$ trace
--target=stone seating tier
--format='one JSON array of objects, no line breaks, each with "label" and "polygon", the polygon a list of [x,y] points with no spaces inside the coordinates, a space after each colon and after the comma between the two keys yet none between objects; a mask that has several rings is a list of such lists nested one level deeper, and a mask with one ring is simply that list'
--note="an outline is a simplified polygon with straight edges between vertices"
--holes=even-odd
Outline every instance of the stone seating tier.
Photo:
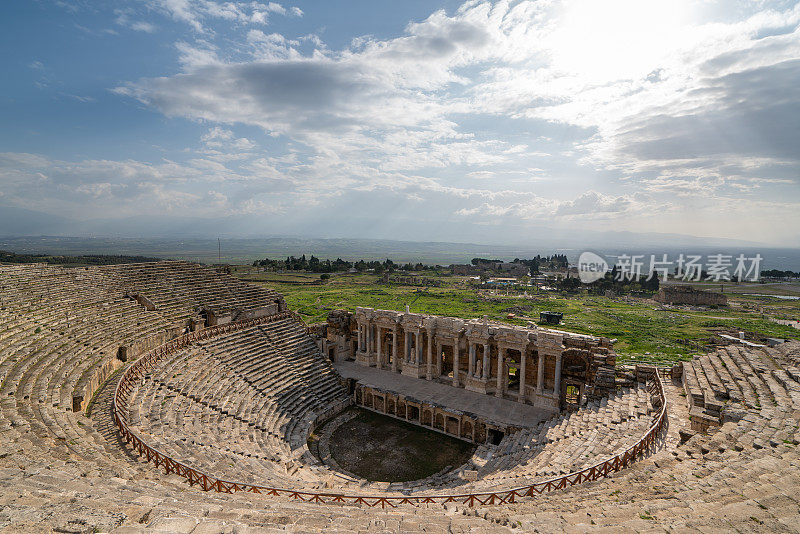
[{"label": "stone seating tier", "polygon": [[[800,343],[789,343],[774,349],[727,347],[692,366],[704,402],[722,400],[720,425],[681,443],[677,432],[689,425],[688,400],[668,383],[670,430],[664,446],[658,453],[606,479],[543,495],[526,502],[474,508],[455,504],[379,509],[347,505],[333,507],[256,495],[207,493],[187,486],[182,478],[165,474],[122,447],[108,420],[108,387],[100,392],[91,416],[71,411],[72,390],[100,355],[111,358],[114,345],[148,336],[151,328],[168,328],[183,311],[147,311],[134,302],[120,297],[117,289],[99,284],[90,270],[28,265],[0,267],[0,531],[18,532],[165,531],[173,532],[278,531],[450,531],[459,532],[512,531],[673,530],[793,532],[800,523],[800,431]],[[286,465],[278,454],[265,460],[252,454],[259,451],[286,451],[286,427],[275,414],[295,416],[287,406],[260,392],[274,412],[257,420],[263,410],[249,401],[256,395],[244,374],[237,381],[210,385],[197,384],[191,395],[212,394],[218,409],[202,405],[165,387],[153,388],[149,407],[160,412],[159,402],[174,403],[175,409],[162,415],[178,424],[204,431],[210,426],[220,426],[220,435],[254,436],[221,449],[219,439],[209,444],[183,437],[186,453],[199,449],[221,469],[229,455],[246,458],[253,464],[268,463],[278,468],[273,475],[306,487],[317,484],[336,488],[320,469],[309,465]],[[223,412],[276,429],[275,437]],[[635,389],[608,400],[608,405],[639,394]],[[195,357],[210,357],[209,350],[200,343]],[[581,460],[578,446],[563,461]],[[627,425],[645,416],[628,414]],[[498,469],[485,475],[502,477],[506,471]],[[552,443],[570,443],[567,434]],[[378,491],[378,487],[368,484],[362,491]],[[295,401],[287,390],[284,401]],[[520,445],[506,442],[513,451]],[[601,406],[586,408],[600,413]]]},{"label": "stone seating tier", "polygon": [[308,481],[321,484],[331,473],[317,465],[304,465],[295,460],[304,453],[311,420],[350,400],[330,364],[320,355],[317,346],[294,319],[289,318],[205,341],[172,355],[146,376],[129,401],[131,428],[163,453],[224,478],[243,482],[309,488]]}]

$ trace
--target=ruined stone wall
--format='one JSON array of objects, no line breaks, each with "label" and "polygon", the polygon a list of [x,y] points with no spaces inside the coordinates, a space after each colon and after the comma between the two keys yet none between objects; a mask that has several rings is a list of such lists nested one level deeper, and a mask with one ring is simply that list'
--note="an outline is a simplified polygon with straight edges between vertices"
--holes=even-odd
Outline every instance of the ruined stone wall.
[{"label": "ruined stone wall", "polygon": [[653,298],[659,302],[669,304],[697,305],[702,306],[719,305],[717,306],[727,305],[727,298],[725,294],[706,291],[697,289],[690,286],[668,286],[660,288],[658,294]]},{"label": "ruined stone wall", "polygon": [[566,397],[575,398],[573,387],[579,388],[578,401],[606,394],[614,387],[614,369],[616,361],[612,340],[542,328],[532,324],[527,327],[517,326],[480,319],[466,320],[456,318],[358,307],[354,313],[343,310],[332,311],[329,315],[321,347],[331,360],[351,359],[362,365],[421,379],[434,380],[472,391],[535,405],[549,410],[560,409]]},{"label": "ruined stone wall", "polygon": [[488,421],[475,415],[453,410],[428,402],[416,400],[401,393],[385,390],[367,385],[357,384],[353,397],[355,404],[366,409],[418,425],[467,441],[479,444],[487,442],[488,430],[494,430],[506,435],[515,433],[520,428],[493,421]]}]

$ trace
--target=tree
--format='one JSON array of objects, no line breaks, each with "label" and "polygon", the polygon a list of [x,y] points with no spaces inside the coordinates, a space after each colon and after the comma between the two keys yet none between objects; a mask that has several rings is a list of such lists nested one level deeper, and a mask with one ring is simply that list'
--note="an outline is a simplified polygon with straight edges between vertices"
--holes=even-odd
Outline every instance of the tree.
[{"label": "tree", "polygon": [[652,276],[649,280],[645,278],[641,283],[644,290],[656,292],[658,291],[660,285],[660,281],[658,276]]},{"label": "tree", "polygon": [[580,279],[573,277],[565,277],[559,284],[560,289],[567,291],[574,291],[578,289],[581,285]]}]

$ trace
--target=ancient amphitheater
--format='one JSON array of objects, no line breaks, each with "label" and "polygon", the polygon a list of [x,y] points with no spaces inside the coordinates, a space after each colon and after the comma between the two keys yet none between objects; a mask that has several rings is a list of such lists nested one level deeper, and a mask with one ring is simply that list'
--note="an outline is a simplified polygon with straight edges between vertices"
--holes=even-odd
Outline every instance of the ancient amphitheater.
[{"label": "ancient amphitheater", "polygon": [[[405,532],[648,530],[784,532],[800,530],[800,343],[786,343],[777,348],[732,345],[673,368],[617,366],[612,341],[551,330],[361,308],[354,313],[333,311],[326,326],[308,327],[287,308],[280,294],[246,284],[216,270],[179,261],[92,268],[65,268],[42,265],[0,266],[0,530],[82,532],[400,531]],[[413,482],[369,482],[336,467],[321,439],[318,451],[308,448],[310,432],[336,424],[351,403],[473,443],[476,451],[466,464]]]}]

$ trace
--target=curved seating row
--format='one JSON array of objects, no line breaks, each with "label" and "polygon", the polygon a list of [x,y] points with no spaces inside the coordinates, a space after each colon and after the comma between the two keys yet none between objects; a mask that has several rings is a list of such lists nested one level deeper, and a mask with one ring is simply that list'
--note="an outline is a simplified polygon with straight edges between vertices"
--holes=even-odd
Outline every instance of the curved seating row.
[{"label": "curved seating row", "polygon": [[[800,342],[790,342],[773,349],[730,346],[692,360],[696,378],[701,370],[708,373],[696,382],[704,386],[692,393],[709,398],[719,395],[724,387],[728,397],[722,408],[721,427],[710,426],[707,433],[696,433],[683,443],[665,448],[650,459],[607,479],[568,493],[543,495],[534,503],[521,503],[510,510],[479,508],[469,512],[501,522],[515,521],[522,529],[549,532],[569,530],[642,530],[796,532],[800,519],[800,404],[798,377],[795,371],[800,354]],[[697,414],[689,411],[691,387],[682,407],[687,420]],[[678,420],[670,423],[679,426]]]},{"label": "curved seating row", "polygon": [[[92,275],[91,270],[29,265],[0,267],[0,531],[27,532],[155,531],[186,532],[267,530],[280,531],[490,531],[695,530],[792,532],[800,522],[800,446],[799,343],[787,343],[773,350],[731,346],[692,362],[685,398],[677,386],[666,384],[670,420],[669,435],[661,451],[607,478],[504,506],[427,505],[381,509],[345,504],[334,507],[247,494],[220,494],[191,488],[175,475],[166,475],[117,445],[118,437],[103,430],[106,405],[95,405],[91,417],[72,410],[72,395],[82,376],[102,359],[114,358],[116,347],[173,328],[184,303],[169,313],[149,311]],[[326,382],[307,384],[317,396],[291,396],[303,383],[281,389],[282,382],[266,382],[267,366],[248,360],[231,336],[220,336],[176,353],[145,378],[137,396],[138,416],[159,440],[181,427],[193,437],[215,426],[220,428],[209,445],[182,441],[186,454],[204,453],[211,469],[223,470],[228,457],[246,458],[252,467],[303,487],[332,487],[321,467],[295,462],[293,436],[303,435],[301,424],[325,398]],[[516,485],[514,464],[538,477],[548,469],[574,469],[584,464],[582,444],[598,439],[594,452],[625,447],[625,431],[615,436],[613,428],[631,425],[631,431],[649,417],[640,389],[636,388],[542,426],[535,439],[544,438],[542,450],[526,459],[516,456],[535,442],[510,435],[486,460],[478,484]],[[704,401],[701,409],[713,411],[715,399],[720,403],[718,424],[680,444],[676,434],[690,422],[690,396]],[[302,370],[305,357],[293,358],[277,351],[270,358]],[[240,368],[241,374],[209,375],[203,362],[213,362],[217,369]],[[252,330],[248,343],[255,351],[267,334]],[[271,404],[272,414],[259,419],[258,397]],[[592,425],[602,426],[608,419],[607,442],[592,432]],[[163,308],[167,309],[168,287],[160,286],[148,299],[164,293]],[[182,297],[189,309],[203,299]],[[228,435],[236,436],[226,450],[220,446]],[[181,377],[195,389],[180,390]],[[256,424],[274,433],[255,431]],[[445,491],[431,483],[430,491]],[[293,428],[286,418],[298,420]]]},{"label": "curved seating row", "polygon": [[299,487],[318,482],[331,475],[313,462],[307,452],[306,441],[314,423],[349,403],[349,399],[330,363],[322,358],[315,343],[294,319],[288,318],[204,341],[170,355],[147,374],[128,399],[130,428],[164,454],[225,479],[254,483]]}]

